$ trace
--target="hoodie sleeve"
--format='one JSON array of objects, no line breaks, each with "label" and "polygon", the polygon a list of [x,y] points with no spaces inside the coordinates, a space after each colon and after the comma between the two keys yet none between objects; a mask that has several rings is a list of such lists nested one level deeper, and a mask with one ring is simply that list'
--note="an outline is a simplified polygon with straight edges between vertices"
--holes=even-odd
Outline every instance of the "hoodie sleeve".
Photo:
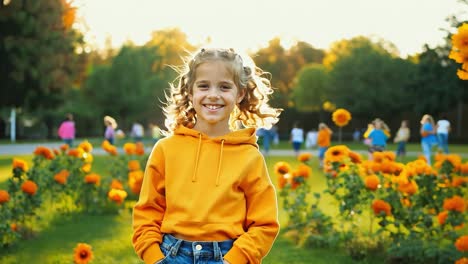
[{"label": "hoodie sleeve", "polygon": [[247,212],[244,225],[246,232],[235,241],[232,249],[228,252],[224,258],[231,263],[247,263],[256,264],[261,263],[262,258],[268,254],[279,231],[278,214],[276,192],[271,182],[265,162],[260,153],[253,165],[249,169],[249,176],[243,181],[241,186],[244,191],[246,199],[246,206]]},{"label": "hoodie sleeve", "polygon": [[161,225],[166,207],[165,195],[164,168],[164,158],[162,150],[157,144],[153,150],[148,160],[145,171],[139,198],[133,209],[133,236],[132,240],[136,253],[147,263],[155,263],[156,261],[165,258],[160,248],[162,240]]}]

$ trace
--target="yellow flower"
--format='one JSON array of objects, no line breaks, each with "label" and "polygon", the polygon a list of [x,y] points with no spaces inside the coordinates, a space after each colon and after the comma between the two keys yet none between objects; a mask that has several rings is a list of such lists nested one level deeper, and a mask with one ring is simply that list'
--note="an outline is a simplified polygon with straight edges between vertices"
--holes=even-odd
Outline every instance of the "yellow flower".
[{"label": "yellow flower", "polygon": [[124,150],[126,154],[131,155],[136,154],[136,144],[132,143],[125,143],[123,147]]},{"label": "yellow flower", "polygon": [[277,162],[274,166],[274,170],[276,174],[280,174],[281,175],[289,173],[291,170],[291,168],[289,164],[285,162],[279,161],[281,162]]},{"label": "yellow flower", "polygon": [[90,262],[93,258],[93,254],[91,246],[85,243],[78,243],[74,250],[74,263],[77,264],[86,264]]},{"label": "yellow flower", "polygon": [[343,145],[336,145],[338,146],[333,146],[327,149],[327,150],[325,153],[325,158],[324,158],[326,162],[341,162],[347,157],[348,157],[349,150],[347,146]]},{"label": "yellow flower", "polygon": [[463,23],[458,29],[457,33],[453,35],[452,36],[452,44],[455,49],[463,51],[467,51],[468,49],[468,25],[467,23]]},{"label": "yellow flower", "polygon": [[345,109],[341,108],[338,108],[340,109],[335,110],[332,115],[332,119],[335,124],[340,127],[346,126],[349,122],[351,120],[351,116],[350,112]]},{"label": "yellow flower", "polygon": [[303,152],[305,153],[301,153],[298,157],[298,160],[302,162],[306,162],[310,160],[312,156],[312,154],[308,152]]},{"label": "yellow flower", "polygon": [[78,147],[82,149],[85,152],[90,153],[93,149],[93,147],[91,143],[89,143],[86,139],[85,141],[81,142]]},{"label": "yellow flower", "polygon": [[118,204],[121,204],[127,196],[127,192],[123,190],[119,189],[111,189],[108,194],[109,199],[110,199]]}]

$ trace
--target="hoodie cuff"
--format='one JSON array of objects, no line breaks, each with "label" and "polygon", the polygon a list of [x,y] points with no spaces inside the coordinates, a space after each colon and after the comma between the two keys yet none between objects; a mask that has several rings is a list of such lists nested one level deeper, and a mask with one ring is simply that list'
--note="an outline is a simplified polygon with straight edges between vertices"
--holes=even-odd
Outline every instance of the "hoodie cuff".
[{"label": "hoodie cuff", "polygon": [[164,258],[164,255],[161,250],[159,244],[153,244],[144,251],[143,255],[143,259],[145,263],[146,264],[153,264],[160,260]]},{"label": "hoodie cuff", "polygon": [[248,260],[244,254],[239,248],[234,245],[227,253],[224,257],[224,259],[230,263],[235,264],[247,264],[248,262]]}]

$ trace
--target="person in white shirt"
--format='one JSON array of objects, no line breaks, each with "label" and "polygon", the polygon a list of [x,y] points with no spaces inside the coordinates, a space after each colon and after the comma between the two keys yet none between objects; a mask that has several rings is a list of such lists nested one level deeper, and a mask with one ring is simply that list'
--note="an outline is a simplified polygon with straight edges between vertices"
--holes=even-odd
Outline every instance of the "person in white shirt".
[{"label": "person in white shirt", "polygon": [[306,135],[305,147],[308,149],[315,147],[316,147],[317,143],[317,141],[318,133],[316,129],[311,129],[313,130],[308,131]]},{"label": "person in white shirt", "polygon": [[141,142],[143,138],[144,134],[144,130],[143,126],[139,123],[135,122],[136,123],[133,123],[131,131],[131,135],[133,138],[135,142]]},{"label": "person in white shirt", "polygon": [[290,134],[290,140],[292,143],[294,151],[297,157],[299,155],[299,151],[303,142],[304,142],[304,133],[303,129],[299,127],[299,122],[295,122]]},{"label": "person in white shirt", "polygon": [[436,131],[438,140],[439,148],[441,148],[444,153],[449,153],[448,146],[448,139],[451,128],[450,123],[445,116],[442,116],[440,120],[437,121],[436,127],[437,127]]}]

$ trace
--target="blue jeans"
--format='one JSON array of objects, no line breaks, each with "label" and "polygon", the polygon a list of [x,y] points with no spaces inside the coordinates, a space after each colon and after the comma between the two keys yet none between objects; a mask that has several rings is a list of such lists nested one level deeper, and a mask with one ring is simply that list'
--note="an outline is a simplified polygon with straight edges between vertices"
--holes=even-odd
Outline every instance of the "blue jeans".
[{"label": "blue jeans", "polygon": [[219,264],[223,263],[223,257],[232,247],[234,240],[228,240],[216,242],[201,242],[189,241],[178,239],[171,235],[165,234],[163,238],[163,241],[160,247],[166,258],[156,263],[165,264]]},{"label": "blue jeans", "polygon": [[404,141],[400,141],[399,143],[398,141],[398,146],[396,152],[396,156],[404,156],[406,153],[406,142]]},{"label": "blue jeans", "polygon": [[437,135],[439,147],[445,152],[443,153],[449,153],[448,146],[448,134],[442,133],[438,133]]},{"label": "blue jeans", "polygon": [[431,156],[432,148],[438,144],[435,142],[421,142],[423,153],[426,159],[428,164],[431,165]]}]

